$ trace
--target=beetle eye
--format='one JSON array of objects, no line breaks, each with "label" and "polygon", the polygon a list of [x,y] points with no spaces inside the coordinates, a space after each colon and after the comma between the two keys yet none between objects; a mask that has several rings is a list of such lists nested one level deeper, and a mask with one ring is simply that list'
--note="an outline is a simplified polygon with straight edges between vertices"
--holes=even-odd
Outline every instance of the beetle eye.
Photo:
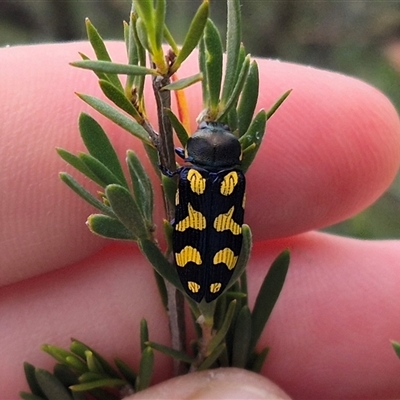
[{"label": "beetle eye", "polygon": [[202,122],[201,122],[198,128],[201,129],[208,129],[209,127],[208,123],[204,121]]}]

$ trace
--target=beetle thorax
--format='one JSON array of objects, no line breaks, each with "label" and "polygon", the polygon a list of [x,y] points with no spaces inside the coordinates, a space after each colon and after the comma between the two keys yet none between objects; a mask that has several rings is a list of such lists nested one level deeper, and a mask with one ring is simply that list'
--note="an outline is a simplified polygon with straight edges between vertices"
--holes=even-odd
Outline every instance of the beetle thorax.
[{"label": "beetle thorax", "polygon": [[213,169],[230,168],[240,164],[241,148],[239,141],[232,133],[224,129],[202,129],[198,131],[188,140],[186,150],[188,161],[196,165],[202,166],[207,169]]}]

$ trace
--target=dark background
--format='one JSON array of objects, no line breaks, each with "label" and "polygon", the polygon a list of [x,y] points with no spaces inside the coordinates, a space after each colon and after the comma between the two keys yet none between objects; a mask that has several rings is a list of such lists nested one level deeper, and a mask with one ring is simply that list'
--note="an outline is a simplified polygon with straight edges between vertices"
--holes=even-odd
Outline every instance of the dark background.
[{"label": "dark background", "polygon": [[[247,51],[254,56],[272,57],[334,70],[361,78],[383,91],[400,110],[400,1],[371,1],[367,0],[347,1],[246,0],[241,0],[243,21],[243,40]],[[130,1],[96,0],[63,0],[28,1],[0,0],[0,46],[79,40],[86,39],[84,18],[89,17],[105,39],[122,39],[122,20],[129,18]],[[326,230],[340,234],[365,238],[400,238],[400,177],[396,181],[379,201],[354,218]],[[168,0],[167,24],[175,37],[181,41],[200,0]],[[211,0],[212,17],[223,33],[225,28],[226,0]]]}]

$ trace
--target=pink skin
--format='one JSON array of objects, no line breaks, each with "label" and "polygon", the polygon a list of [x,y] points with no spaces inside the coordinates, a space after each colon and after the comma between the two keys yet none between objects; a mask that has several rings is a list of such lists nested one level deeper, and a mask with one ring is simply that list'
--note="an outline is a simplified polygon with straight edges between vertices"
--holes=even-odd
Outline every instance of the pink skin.
[{"label": "pink skin", "polygon": [[[390,184],[400,164],[400,123],[393,106],[380,92],[360,81],[341,75],[298,65],[259,59],[261,90],[258,108],[269,108],[286,89],[293,89],[292,94],[269,123],[266,137],[257,159],[247,174],[248,181],[246,222],[252,227],[255,245],[248,271],[250,292],[255,294],[274,256],[288,246],[292,252],[292,262],[286,285],[260,343],[272,347],[263,373],[277,383],[294,398],[386,398],[400,396],[400,364],[390,346],[389,339],[400,339],[400,303],[397,298],[400,279],[400,245],[398,241],[359,241],[309,231],[350,217],[374,202]],[[74,152],[83,150],[77,127],[78,114],[83,110],[94,116],[110,136],[122,159],[128,147],[143,155],[142,147],[135,139],[93,111],[74,95],[74,90],[101,97],[94,74],[70,67],[68,62],[78,59],[78,50],[93,55],[86,42],[1,49],[0,56],[2,91],[0,150],[1,169],[0,266],[0,323],[1,341],[0,378],[1,398],[15,399],[19,390],[26,390],[21,363],[26,360],[40,367],[51,368],[52,360],[38,349],[43,342],[67,347],[71,335],[87,342],[110,357],[117,356],[131,363],[138,351],[138,328],[141,317],[149,321],[151,339],[168,345],[167,321],[157,296],[151,269],[135,246],[123,245],[95,237],[88,232],[83,221],[93,210],[58,180],[57,171],[72,171],[55,153],[54,147],[62,147]],[[170,377],[170,360],[157,354],[155,382]],[[201,108],[199,90],[198,86],[187,91],[193,122]],[[124,62],[123,44],[109,43],[115,61]],[[193,57],[182,70],[180,77],[194,72],[196,61]],[[163,216],[158,192],[157,221]],[[154,122],[154,105],[148,104],[149,117]]]}]

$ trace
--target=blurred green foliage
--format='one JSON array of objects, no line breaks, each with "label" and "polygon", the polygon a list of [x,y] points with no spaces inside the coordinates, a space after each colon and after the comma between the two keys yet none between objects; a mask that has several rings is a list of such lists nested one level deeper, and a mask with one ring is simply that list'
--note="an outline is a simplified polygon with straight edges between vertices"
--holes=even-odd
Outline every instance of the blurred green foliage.
[{"label": "blurred green foliage", "polygon": [[[390,64],[385,52],[389,45],[400,41],[400,1],[394,1],[306,1],[289,0],[271,1],[242,0],[243,24],[243,40],[248,51],[255,56],[270,57],[335,70],[361,78],[382,90],[400,111],[400,72]],[[35,1],[1,0],[0,5],[0,46],[62,41],[86,40],[84,18],[89,17],[107,39],[120,39],[121,25],[117,23],[127,18],[130,7],[130,0],[60,0]],[[400,238],[400,177],[395,182],[378,202],[354,218],[326,230],[340,234],[365,238]],[[200,2],[192,0],[168,0],[167,23],[174,35],[182,40],[187,26]],[[211,0],[213,19],[223,33],[226,11],[226,2]]]}]

